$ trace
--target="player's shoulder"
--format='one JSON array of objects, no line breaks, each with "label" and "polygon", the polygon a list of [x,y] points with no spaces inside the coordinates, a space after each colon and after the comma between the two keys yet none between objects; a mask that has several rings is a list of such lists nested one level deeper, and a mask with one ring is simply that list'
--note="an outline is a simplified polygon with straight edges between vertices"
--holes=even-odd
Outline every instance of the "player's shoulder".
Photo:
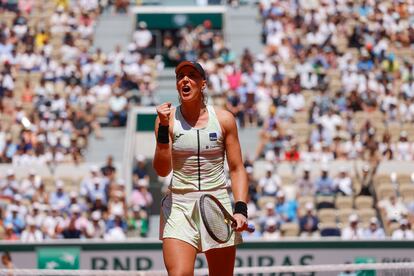
[{"label": "player's shoulder", "polygon": [[220,123],[221,124],[226,127],[227,126],[232,125],[235,123],[235,119],[233,114],[227,110],[223,108],[215,106],[214,107],[214,108],[217,118]]},{"label": "player's shoulder", "polygon": [[215,106],[213,107],[217,117],[218,117],[219,120],[229,120],[234,119],[234,118],[233,114],[226,109],[225,109],[221,107]]}]

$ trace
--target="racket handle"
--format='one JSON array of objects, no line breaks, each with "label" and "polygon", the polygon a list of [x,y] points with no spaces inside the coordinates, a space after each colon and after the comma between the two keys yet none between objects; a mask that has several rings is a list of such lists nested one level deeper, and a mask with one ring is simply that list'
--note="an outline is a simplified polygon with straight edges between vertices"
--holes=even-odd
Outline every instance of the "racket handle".
[{"label": "racket handle", "polygon": [[248,224],[246,231],[250,233],[253,233],[255,230],[255,226],[251,224]]}]

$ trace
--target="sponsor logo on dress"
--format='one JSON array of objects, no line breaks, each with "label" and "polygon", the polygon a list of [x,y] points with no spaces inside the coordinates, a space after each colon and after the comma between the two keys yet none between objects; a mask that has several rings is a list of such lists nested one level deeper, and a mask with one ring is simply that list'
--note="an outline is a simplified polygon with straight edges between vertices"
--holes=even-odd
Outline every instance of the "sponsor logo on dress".
[{"label": "sponsor logo on dress", "polygon": [[212,141],[217,141],[217,133],[213,132],[214,133],[209,133],[209,140]]}]

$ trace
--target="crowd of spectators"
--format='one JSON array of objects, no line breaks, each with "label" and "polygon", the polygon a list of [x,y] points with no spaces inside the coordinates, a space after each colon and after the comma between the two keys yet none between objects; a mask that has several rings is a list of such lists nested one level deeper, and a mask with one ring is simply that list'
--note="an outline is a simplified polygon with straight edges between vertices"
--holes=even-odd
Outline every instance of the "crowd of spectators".
[{"label": "crowd of spectators", "polygon": [[136,43],[131,43],[124,52],[119,45],[110,53],[103,53],[99,48],[93,49],[93,34],[101,9],[98,1],[51,1],[43,8],[43,1],[11,1],[16,4],[9,3],[1,7],[2,18],[0,40],[0,112],[1,116],[0,133],[0,163],[11,163],[15,166],[37,164],[55,165],[63,162],[77,164],[83,161],[83,153],[88,144],[88,137],[92,134],[102,140],[101,125],[125,126],[128,108],[131,104],[144,105],[153,104],[154,77],[160,63],[141,52]]},{"label": "crowd of spectators", "polygon": [[61,179],[56,180],[51,191],[45,189],[44,179],[33,170],[29,171],[28,175],[24,179],[18,180],[13,169],[9,170],[5,179],[0,181],[1,196],[0,215],[0,239],[9,240],[18,240],[29,242],[53,239],[93,239],[100,238],[111,241],[118,240],[123,240],[129,237],[147,237],[149,229],[149,210],[153,200],[152,195],[149,191],[149,178],[145,164],[146,160],[139,156],[137,158],[137,172],[132,191],[129,195],[126,194],[125,183],[123,179],[118,178],[118,172],[110,155],[103,167],[91,166],[89,174],[80,181],[80,189],[69,190],[68,186]]},{"label": "crowd of spectators", "polygon": [[[253,195],[251,204],[259,211],[252,214],[265,237],[272,233],[291,235],[285,222],[294,223],[297,231],[292,232],[302,236],[325,235],[341,236],[345,239],[383,238],[387,235],[395,239],[413,239],[414,197],[413,171],[400,174],[378,175],[377,169],[383,161],[413,162],[414,158],[414,145],[411,139],[413,133],[414,97],[412,92],[413,64],[412,48],[414,44],[413,3],[402,1],[260,1],[259,10],[263,24],[263,33],[264,52],[254,56],[247,51],[242,59],[240,71],[240,86],[228,94],[231,99],[237,98],[238,118],[242,127],[247,119],[262,124],[259,143],[254,160],[265,160],[268,164],[263,178],[251,181]],[[291,163],[293,179],[279,177],[277,166],[281,162]],[[349,166],[339,168],[337,175],[330,175],[329,163],[338,160],[348,162]],[[320,177],[311,176],[310,164],[316,162],[322,164]],[[360,211],[357,205],[357,197],[371,197],[371,203]],[[277,218],[272,217],[264,224],[261,215],[269,212],[268,208],[275,209]],[[341,197],[351,199],[346,213],[338,203]],[[285,190],[294,189],[293,196],[285,200]],[[270,203],[264,204],[259,202],[265,197],[271,197]],[[352,165],[361,160],[366,164],[359,168]],[[306,164],[300,172],[296,170],[298,163]],[[253,104],[248,102],[250,92],[252,99]],[[243,87],[243,83],[249,83],[249,88]],[[367,213],[360,217],[357,213]]]},{"label": "crowd of spectators", "polygon": [[[149,208],[152,202],[146,168],[141,168],[140,175],[135,178],[131,193],[127,195],[124,181],[116,171],[112,158],[101,168],[91,167],[89,176],[78,183],[76,176],[68,181],[64,179],[44,177],[31,169],[24,178],[17,177],[16,170],[23,168],[48,166],[53,176],[56,167],[63,163],[78,165],[83,162],[84,152],[90,142],[90,136],[94,134],[97,139],[104,139],[100,126],[125,126],[129,105],[154,105],[155,74],[163,66],[161,61],[152,58],[144,52],[137,41],[133,41],[123,49],[117,45],[112,52],[106,53],[93,46],[95,29],[101,13],[109,2],[101,1],[74,1],[64,0],[46,1],[34,0],[30,1],[0,1],[0,163],[8,163],[12,165],[5,175],[0,175],[0,239],[31,241],[62,238],[104,238],[110,240],[124,239],[128,236],[146,237],[149,230]],[[118,12],[118,4],[122,6],[122,0],[114,3]],[[145,161],[140,156],[138,164]]]}]

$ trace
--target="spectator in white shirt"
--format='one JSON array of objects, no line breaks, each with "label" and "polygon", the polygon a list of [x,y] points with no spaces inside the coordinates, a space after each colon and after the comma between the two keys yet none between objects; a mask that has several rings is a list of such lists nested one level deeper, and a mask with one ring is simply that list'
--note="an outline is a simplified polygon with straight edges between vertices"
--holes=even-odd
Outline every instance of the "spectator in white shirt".
[{"label": "spectator in white shirt", "polygon": [[101,78],[103,79],[100,79],[98,84],[91,88],[90,93],[97,97],[96,98],[98,102],[107,102],[110,97],[112,93],[112,89],[110,85],[105,83],[105,79]]},{"label": "spectator in white shirt", "polygon": [[410,229],[409,228],[409,223],[407,219],[401,219],[400,222],[400,228],[396,229],[392,234],[392,239],[395,240],[413,240],[414,238],[414,232]]},{"label": "spectator in white shirt", "polygon": [[343,144],[343,150],[346,155],[348,159],[355,159],[359,158],[359,157],[363,151],[363,146],[361,142],[360,140],[359,142],[359,135],[358,135],[355,133],[351,133],[351,139],[347,141]]},{"label": "spectator in white shirt", "polygon": [[336,128],[336,126],[341,125],[342,125],[342,119],[339,115],[335,113],[335,112],[332,108],[328,110],[328,113],[320,117],[320,121],[319,121],[326,130],[328,131],[330,136],[333,136],[335,132]]},{"label": "spectator in white shirt", "polygon": [[33,51],[34,50],[29,47],[24,54],[19,55],[19,57],[20,69],[27,72],[36,71],[40,70],[40,65],[41,57],[33,52]]},{"label": "spectator in white shirt", "polygon": [[263,234],[263,239],[268,240],[272,240],[279,239],[281,235],[279,230],[278,229],[276,220],[272,218],[270,218],[266,221],[265,230]]},{"label": "spectator in white shirt", "polygon": [[91,165],[89,169],[90,175],[84,177],[81,182],[80,187],[80,194],[83,196],[87,196],[88,193],[92,190],[94,185],[93,183],[93,179],[97,177],[99,177],[99,170],[98,166],[94,165]]},{"label": "spectator in white shirt", "polygon": [[128,102],[126,97],[123,95],[121,90],[117,88],[114,92],[114,95],[110,97],[109,102],[109,112],[108,116],[110,124],[113,126],[125,126],[127,117]]},{"label": "spectator in white shirt", "polygon": [[92,12],[97,10],[99,6],[99,2],[102,2],[97,0],[79,0],[79,5],[82,10],[86,12]]},{"label": "spectator in white shirt", "polygon": [[64,12],[64,8],[62,6],[58,6],[60,7],[57,7],[56,12],[51,16],[50,20],[51,32],[54,33],[61,33],[66,31],[67,30],[67,26],[66,25],[68,21],[68,16],[66,12]]},{"label": "spectator in white shirt", "polygon": [[260,179],[258,184],[259,190],[259,194],[266,196],[276,196],[276,194],[279,189],[281,184],[281,180],[279,176],[277,174],[273,173],[273,165],[271,164],[267,164],[265,170],[266,168],[266,174]]},{"label": "spectator in white shirt", "polygon": [[402,202],[401,198],[397,198],[396,195],[392,194],[389,198],[383,199],[382,200],[378,202],[378,206],[381,210],[385,211],[387,222],[397,222],[401,220],[403,215],[407,213],[407,209],[403,202]]},{"label": "spectator in white shirt", "polygon": [[347,168],[343,166],[340,169],[339,175],[334,179],[334,185],[337,192],[345,196],[352,196],[353,192],[352,181],[351,177],[348,175]]},{"label": "spectator in white shirt", "polygon": [[410,142],[408,140],[407,133],[406,131],[402,131],[400,134],[400,136],[399,140],[396,145],[396,156],[397,160],[406,161],[411,161],[413,158],[412,146]]},{"label": "spectator in white shirt", "polygon": [[100,239],[104,237],[105,233],[105,224],[102,218],[101,212],[96,210],[97,211],[92,212],[91,217],[92,221],[88,226],[86,230],[86,234],[88,238],[98,238]]},{"label": "spectator in white shirt", "polygon": [[64,225],[64,220],[62,216],[58,206],[54,205],[55,206],[48,207],[51,209],[51,213],[47,215],[43,221],[42,230],[44,235],[46,239],[55,239],[56,237],[56,233],[60,231],[59,227],[63,227]]},{"label": "spectator in white shirt", "polygon": [[305,101],[304,97],[298,90],[294,90],[293,92],[288,95],[288,106],[294,110],[295,111],[300,111],[304,109],[305,105]]},{"label": "spectator in white shirt", "polygon": [[126,212],[127,209],[123,194],[124,193],[118,190],[113,193],[113,194],[110,198],[109,202],[108,203],[108,210],[109,214],[114,215],[120,213],[121,213],[124,215],[128,214]]},{"label": "spectator in white shirt", "polygon": [[151,44],[152,40],[152,36],[151,32],[147,29],[147,23],[142,21],[138,23],[138,29],[134,32],[133,37],[135,43],[138,51],[146,48]]},{"label": "spectator in white shirt", "polygon": [[21,241],[24,242],[39,242],[43,240],[43,236],[41,231],[37,229],[36,224],[34,218],[30,217],[28,217],[26,221],[27,223],[27,225],[24,231],[22,232],[21,237]]},{"label": "spectator in white shirt", "polygon": [[359,226],[359,219],[357,215],[352,213],[349,217],[349,226],[348,226],[342,230],[341,238],[344,240],[358,240],[363,238],[364,237],[364,233],[363,229]]}]

